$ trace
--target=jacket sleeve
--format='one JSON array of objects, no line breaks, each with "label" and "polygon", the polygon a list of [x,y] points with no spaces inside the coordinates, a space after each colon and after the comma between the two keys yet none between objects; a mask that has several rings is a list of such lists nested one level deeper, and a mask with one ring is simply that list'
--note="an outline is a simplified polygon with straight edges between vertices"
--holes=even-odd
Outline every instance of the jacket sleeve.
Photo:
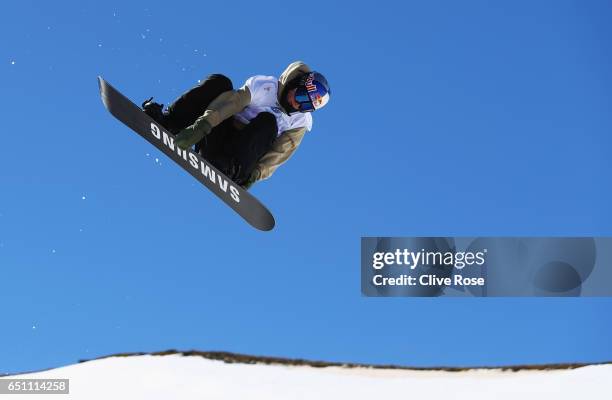
[{"label": "jacket sleeve", "polygon": [[201,118],[207,121],[213,128],[226,119],[241,111],[251,103],[251,95],[249,90],[245,85],[239,89],[225,92],[216,97],[210,104]]},{"label": "jacket sleeve", "polygon": [[288,160],[300,144],[306,131],[306,128],[297,128],[283,132],[273,143],[271,149],[260,158],[254,170],[254,180],[256,181],[269,178],[279,166]]}]

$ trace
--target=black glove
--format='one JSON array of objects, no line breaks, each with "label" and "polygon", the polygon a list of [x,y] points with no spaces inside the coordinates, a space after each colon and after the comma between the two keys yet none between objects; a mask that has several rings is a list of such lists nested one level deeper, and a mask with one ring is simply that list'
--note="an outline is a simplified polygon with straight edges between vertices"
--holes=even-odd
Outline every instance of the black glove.
[{"label": "black glove", "polygon": [[240,185],[244,188],[242,189],[248,190],[258,179],[260,175],[260,173],[258,169],[254,169],[253,171],[247,180]]}]

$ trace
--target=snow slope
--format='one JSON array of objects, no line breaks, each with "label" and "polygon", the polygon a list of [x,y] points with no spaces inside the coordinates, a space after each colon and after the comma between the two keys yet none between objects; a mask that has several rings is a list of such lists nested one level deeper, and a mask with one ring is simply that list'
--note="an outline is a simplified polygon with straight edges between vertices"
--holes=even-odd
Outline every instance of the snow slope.
[{"label": "snow slope", "polygon": [[[170,399],[251,399],[255,400],[294,399],[385,399],[408,398],[486,400],[521,399],[612,399],[612,364],[606,364],[548,370],[528,369],[518,371],[494,369],[477,369],[458,371],[333,366],[319,367],[271,362],[260,363],[252,359],[245,363],[234,360],[230,363],[197,355],[158,355],[114,356],[46,371],[12,376],[11,378],[70,378],[70,395],[53,395],[54,399],[92,400],[141,399],[153,400]],[[18,399],[39,398],[39,395],[21,395]]]}]

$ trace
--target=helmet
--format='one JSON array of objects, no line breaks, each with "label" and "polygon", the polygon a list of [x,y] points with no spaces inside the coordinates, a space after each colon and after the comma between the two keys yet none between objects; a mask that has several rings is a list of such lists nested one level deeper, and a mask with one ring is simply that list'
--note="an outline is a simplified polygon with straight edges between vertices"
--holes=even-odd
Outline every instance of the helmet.
[{"label": "helmet", "polygon": [[295,99],[300,105],[298,112],[311,112],[321,108],[327,104],[329,100],[331,92],[329,85],[325,77],[319,73],[314,71],[306,73],[300,78],[295,94]]}]

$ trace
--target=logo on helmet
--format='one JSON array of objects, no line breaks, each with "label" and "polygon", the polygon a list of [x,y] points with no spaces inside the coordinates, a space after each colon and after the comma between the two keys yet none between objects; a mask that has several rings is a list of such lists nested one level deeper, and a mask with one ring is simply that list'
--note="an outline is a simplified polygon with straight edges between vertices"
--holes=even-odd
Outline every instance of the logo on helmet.
[{"label": "logo on helmet", "polygon": [[315,92],[318,90],[317,89],[316,85],[313,84],[314,78],[314,73],[310,73],[307,78],[305,82],[305,86],[308,92]]},{"label": "logo on helmet", "polygon": [[310,104],[306,104],[303,112],[308,112],[325,106],[329,100],[329,89],[326,80],[321,74],[315,72],[311,72],[304,75],[300,83],[299,90],[302,96],[307,94]]}]

